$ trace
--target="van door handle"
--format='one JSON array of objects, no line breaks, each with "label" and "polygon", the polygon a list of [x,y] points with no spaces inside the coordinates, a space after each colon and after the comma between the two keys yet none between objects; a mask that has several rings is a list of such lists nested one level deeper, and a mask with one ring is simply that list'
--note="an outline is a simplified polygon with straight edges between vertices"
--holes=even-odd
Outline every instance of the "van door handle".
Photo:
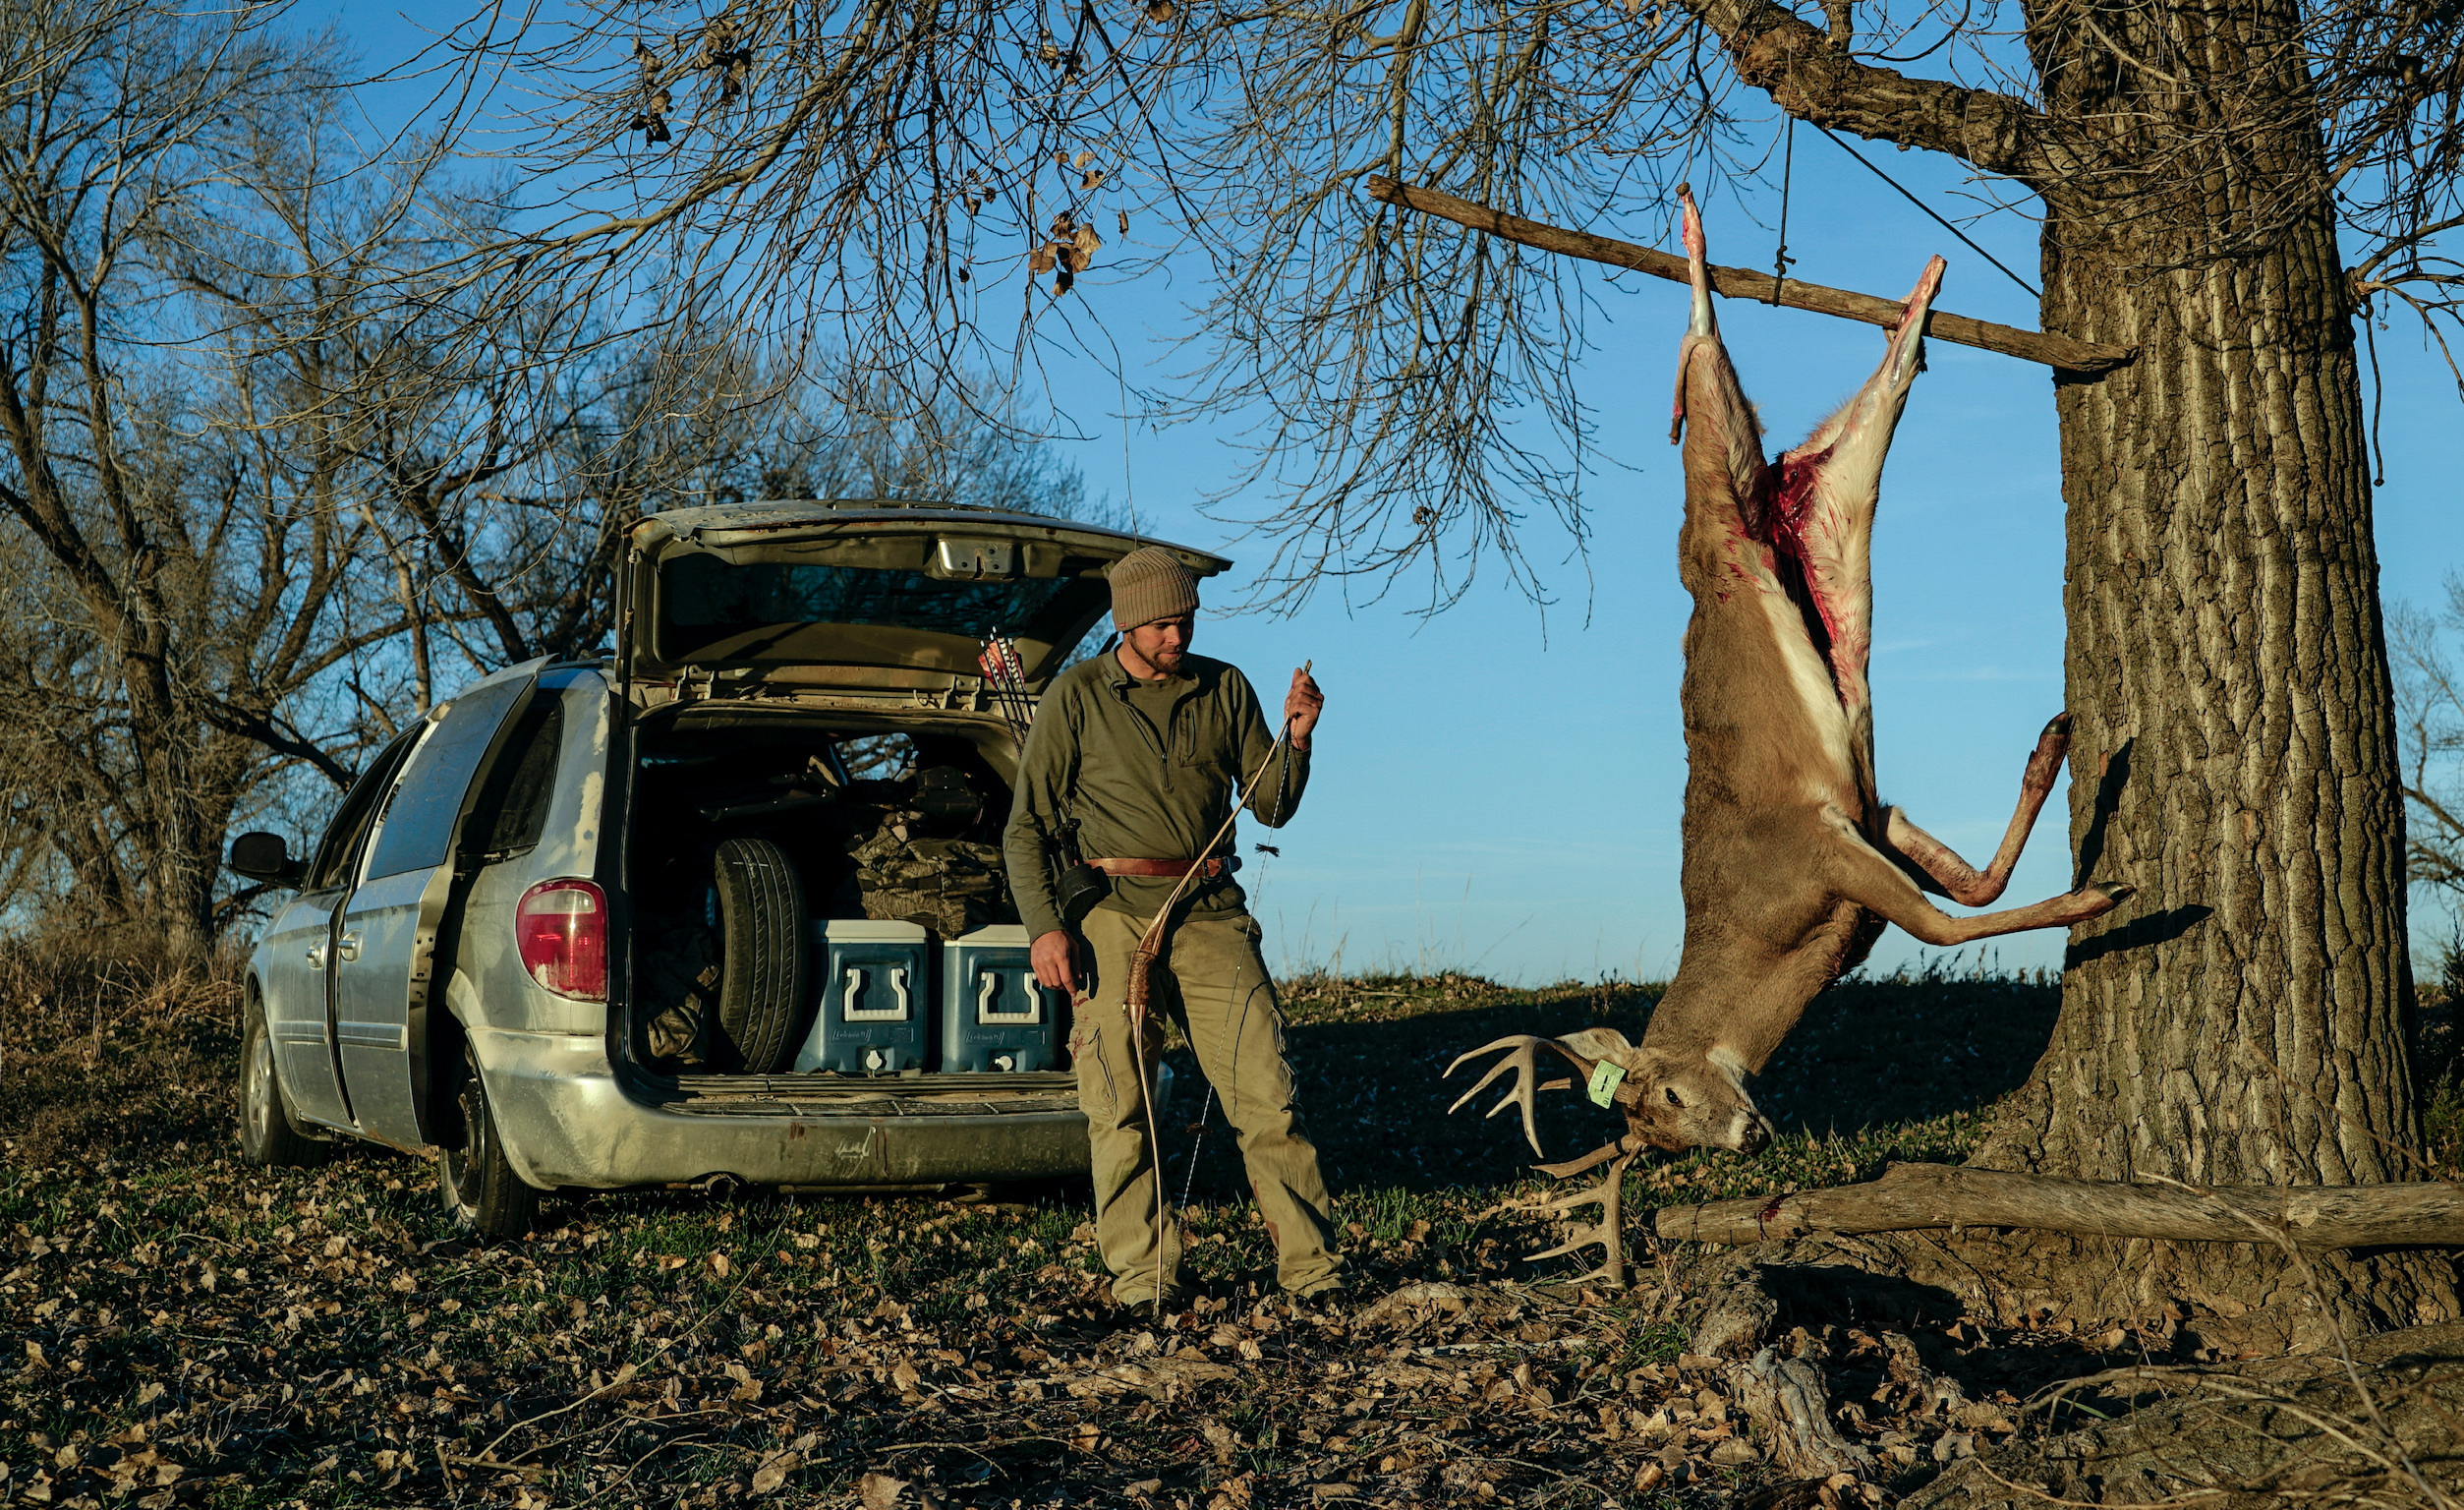
[{"label": "van door handle", "polygon": [[342,936],[336,943],[335,949],[338,958],[343,961],[355,961],[359,957],[361,934],[354,932]]}]

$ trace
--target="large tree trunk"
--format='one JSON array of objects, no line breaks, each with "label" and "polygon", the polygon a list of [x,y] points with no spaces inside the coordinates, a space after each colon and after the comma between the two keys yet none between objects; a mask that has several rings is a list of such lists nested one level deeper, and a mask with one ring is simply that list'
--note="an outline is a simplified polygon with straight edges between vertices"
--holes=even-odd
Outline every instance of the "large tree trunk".
[{"label": "large tree trunk", "polygon": [[2066,958],[2063,1011],[2051,1048],[1993,1134],[1991,1164],[2112,1181],[2158,1175],[2206,1185],[2350,1183],[2406,1178],[2417,1130],[2405,1047],[2405,894],[2394,735],[2351,320],[2331,229],[2321,220],[2265,256],[2151,275],[2156,248],[2054,220],[2045,241],[2047,325],[2070,334],[2141,347],[2133,367],[2056,388],[2068,518],[2066,703],[2076,717],[2071,834],[2082,871],[2140,887],[2124,908],[2081,930]]},{"label": "large tree trunk", "polygon": [[[2107,1180],[2169,1178],[2208,1185],[2312,1185],[2416,1179],[2400,798],[2350,298],[2322,192],[2287,199],[2288,183],[2324,183],[2323,148],[2314,129],[2255,135],[2228,157],[2179,147],[2157,191],[2051,193],[2043,239],[2044,328],[2079,339],[2138,346],[2138,362],[2101,376],[2056,381],[2067,521],[2067,704],[2076,717],[2071,832],[2081,873],[2139,887],[2124,908],[2081,930],[2066,955],[2063,1008],[2051,1045],[1976,1160],[1983,1166]],[[2283,1293],[2246,1249],[2159,1255],[2140,1247],[2096,1260],[2106,1286],[2281,1305]],[[2087,82],[2053,103],[2077,121],[2158,109],[2086,33],[2053,34],[2049,6],[2034,19],[2040,76]],[[2232,67],[2289,29],[2289,6],[2150,12],[2176,34],[2142,39],[2170,53],[2198,27],[2221,80],[2261,88],[2266,75]],[[2445,1279],[2417,1264],[2395,1311],[2452,1305]]]}]

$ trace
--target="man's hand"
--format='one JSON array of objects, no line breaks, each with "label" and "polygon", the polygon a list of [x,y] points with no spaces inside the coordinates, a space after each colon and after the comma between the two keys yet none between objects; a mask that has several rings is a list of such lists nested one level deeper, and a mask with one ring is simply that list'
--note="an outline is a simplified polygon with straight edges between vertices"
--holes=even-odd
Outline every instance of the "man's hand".
[{"label": "man's hand", "polygon": [[1324,703],[1323,692],[1305,668],[1295,669],[1285,704],[1285,714],[1289,726],[1289,744],[1295,751],[1306,752],[1310,749],[1312,732],[1322,713]]},{"label": "man's hand", "polygon": [[1031,961],[1036,979],[1045,987],[1066,991],[1075,999],[1078,994],[1078,977],[1075,965],[1075,942],[1065,930],[1053,930],[1036,938],[1031,947]]}]

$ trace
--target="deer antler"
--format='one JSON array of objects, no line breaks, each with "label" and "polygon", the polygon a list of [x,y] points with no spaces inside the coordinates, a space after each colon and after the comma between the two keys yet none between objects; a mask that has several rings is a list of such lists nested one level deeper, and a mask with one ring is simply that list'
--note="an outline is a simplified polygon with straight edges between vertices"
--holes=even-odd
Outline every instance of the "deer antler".
[{"label": "deer antler", "polygon": [[1633,1134],[1610,1141],[1586,1155],[1563,1162],[1533,1166],[1537,1171],[1558,1179],[1564,1179],[1592,1168],[1603,1162],[1624,1155],[1631,1156],[1641,1152],[1643,1145]]},{"label": "deer antler", "polygon": [[1485,1116],[1493,1118],[1510,1106],[1519,1106],[1526,1137],[1535,1154],[1544,1156],[1534,1126],[1534,1092],[1541,1088],[1556,1088],[1562,1081],[1544,1087],[1539,1084],[1535,1051],[1545,1046],[1587,1074],[1594,1065],[1556,1040],[1529,1035],[1510,1035],[1460,1056],[1444,1073],[1447,1077],[1468,1061],[1501,1049],[1513,1048],[1448,1109],[1451,1115],[1511,1071],[1517,1075],[1517,1082]]},{"label": "deer antler", "polygon": [[[1627,1285],[1627,1268],[1623,1247],[1622,1192],[1624,1178],[1640,1150],[1627,1151],[1614,1142],[1585,1159],[1559,1166],[1542,1166],[1545,1171],[1562,1176],[1592,1166],[1608,1156],[1616,1159],[1600,1184],[1577,1192],[1534,1203],[1534,1209],[1556,1212],[1571,1223],[1567,1240],[1558,1247],[1524,1255],[1531,1262],[1572,1253],[1596,1243],[1604,1249],[1600,1266],[1569,1282],[1578,1284],[1597,1279],[1613,1289]],[[1589,1227],[1575,1225],[1569,1211],[1574,1207],[1596,1203],[1600,1208],[1600,1221]]]}]

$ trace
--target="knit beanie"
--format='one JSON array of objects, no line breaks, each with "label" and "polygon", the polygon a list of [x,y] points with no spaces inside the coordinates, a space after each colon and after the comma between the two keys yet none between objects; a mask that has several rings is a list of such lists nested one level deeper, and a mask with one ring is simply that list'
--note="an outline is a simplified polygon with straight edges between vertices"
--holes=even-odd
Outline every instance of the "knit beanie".
[{"label": "knit beanie", "polygon": [[1115,626],[1124,631],[1168,617],[1194,612],[1199,604],[1195,578],[1169,551],[1151,546],[1135,550],[1115,562],[1109,571]]}]

